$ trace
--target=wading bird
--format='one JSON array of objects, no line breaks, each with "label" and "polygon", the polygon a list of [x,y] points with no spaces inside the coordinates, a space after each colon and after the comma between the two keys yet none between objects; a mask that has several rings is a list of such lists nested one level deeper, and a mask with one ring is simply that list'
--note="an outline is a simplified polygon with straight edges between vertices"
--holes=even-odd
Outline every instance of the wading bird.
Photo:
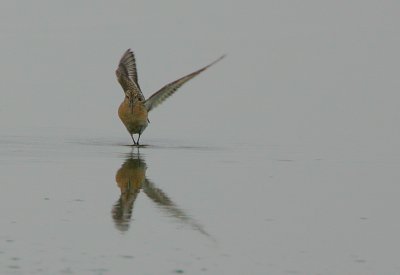
[{"label": "wading bird", "polygon": [[[125,97],[118,110],[118,114],[121,120],[127,129],[132,138],[134,145],[139,145],[139,142],[141,135],[149,123],[148,114],[149,112],[160,104],[174,93],[185,83],[222,59],[224,55],[219,58],[210,64],[200,69],[174,81],[166,85],[152,95],[146,100],[143,95],[138,82],[135,57],[130,48],[123,55],[120,60],[116,73],[117,78],[125,93]],[[138,138],[136,142],[133,136],[134,134],[138,134]]]}]

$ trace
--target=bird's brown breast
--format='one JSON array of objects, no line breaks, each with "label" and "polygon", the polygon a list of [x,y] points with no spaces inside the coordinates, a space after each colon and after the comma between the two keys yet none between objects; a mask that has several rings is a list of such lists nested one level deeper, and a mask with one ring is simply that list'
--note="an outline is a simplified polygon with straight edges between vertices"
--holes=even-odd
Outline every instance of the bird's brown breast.
[{"label": "bird's brown breast", "polygon": [[148,115],[147,110],[142,101],[136,101],[131,107],[127,98],[121,104],[118,110],[118,115],[130,134],[134,134],[141,133],[147,127],[148,121]]}]

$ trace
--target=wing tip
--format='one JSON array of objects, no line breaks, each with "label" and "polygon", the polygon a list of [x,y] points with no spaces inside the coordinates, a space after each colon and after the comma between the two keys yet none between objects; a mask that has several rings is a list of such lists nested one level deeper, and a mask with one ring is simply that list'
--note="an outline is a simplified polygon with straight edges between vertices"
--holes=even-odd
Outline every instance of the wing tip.
[{"label": "wing tip", "polygon": [[222,55],[214,61],[205,67],[206,68],[207,68],[215,64],[223,59],[228,55],[226,54],[224,54]]},{"label": "wing tip", "polygon": [[228,55],[224,53],[225,54],[223,54],[214,62],[217,62],[223,59]]},{"label": "wing tip", "polygon": [[130,49],[132,48],[128,48],[122,55],[120,59],[120,62],[119,63],[123,62],[126,58],[134,57],[134,52]]}]

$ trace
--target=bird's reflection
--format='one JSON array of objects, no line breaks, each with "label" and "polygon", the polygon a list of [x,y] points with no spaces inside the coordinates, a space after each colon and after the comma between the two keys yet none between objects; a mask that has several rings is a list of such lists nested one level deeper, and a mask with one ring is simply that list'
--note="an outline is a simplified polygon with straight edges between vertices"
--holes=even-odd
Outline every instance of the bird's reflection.
[{"label": "bird's reflection", "polygon": [[117,228],[121,231],[127,231],[129,228],[129,224],[131,219],[133,208],[134,203],[140,191],[146,180],[145,175],[147,167],[145,162],[137,154],[137,158],[133,158],[133,154],[127,158],[117,172],[115,177],[118,187],[120,188],[121,194],[119,199],[114,206],[112,213],[115,224]]},{"label": "bird's reflection", "polygon": [[131,152],[117,172],[115,177],[117,184],[120,189],[121,193],[120,197],[113,207],[112,216],[117,229],[121,231],[127,231],[131,222],[134,205],[136,199],[141,190],[169,216],[173,217],[182,222],[189,225],[194,229],[207,236],[210,237],[208,233],[204,230],[202,226],[189,216],[181,209],[168,197],[164,191],[157,187],[146,176],[146,172],[147,166],[144,160],[140,155],[139,151],[136,153]]}]

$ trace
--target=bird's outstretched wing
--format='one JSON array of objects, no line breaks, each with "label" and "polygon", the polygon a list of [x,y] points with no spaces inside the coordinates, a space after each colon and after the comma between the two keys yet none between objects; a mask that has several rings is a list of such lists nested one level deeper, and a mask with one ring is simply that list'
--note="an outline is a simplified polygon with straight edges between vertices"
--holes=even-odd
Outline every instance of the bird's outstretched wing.
[{"label": "bird's outstretched wing", "polygon": [[159,105],[163,102],[169,97],[176,92],[178,88],[179,88],[185,83],[199,74],[225,57],[225,54],[210,64],[192,73],[185,76],[166,85],[156,92],[144,102],[148,112],[150,111]]},{"label": "bird's outstretched wing", "polygon": [[139,86],[138,81],[135,58],[133,52],[129,48],[122,56],[119,63],[116,73],[118,81],[122,87],[125,92],[138,93],[144,101],[144,97]]},{"label": "bird's outstretched wing", "polygon": [[136,61],[134,55],[134,54],[131,49],[128,49],[123,55],[120,60],[118,68],[123,75],[127,77],[137,85],[139,89],[138,79],[136,65]]}]

